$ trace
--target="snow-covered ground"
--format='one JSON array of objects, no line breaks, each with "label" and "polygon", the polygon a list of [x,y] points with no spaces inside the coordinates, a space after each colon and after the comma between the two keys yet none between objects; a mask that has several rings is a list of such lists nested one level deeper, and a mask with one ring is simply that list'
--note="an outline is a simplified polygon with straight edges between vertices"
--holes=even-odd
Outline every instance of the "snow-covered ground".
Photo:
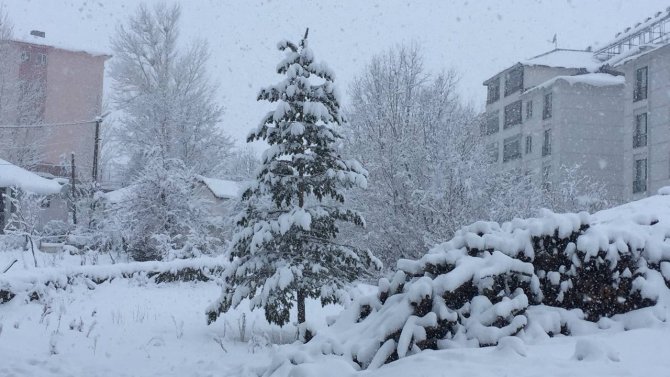
[{"label": "snow-covered ground", "polygon": [[0,307],[0,322],[3,330],[0,336],[0,376],[146,376],[187,375],[202,376],[215,375],[231,368],[230,360],[249,361],[266,359],[265,355],[248,353],[246,344],[226,341],[227,354],[214,339],[223,336],[223,323],[207,328],[202,308],[218,293],[217,285],[209,283],[148,286],[138,281],[118,280],[89,290],[84,286],[74,286],[67,290],[53,294],[46,304],[15,299]]},{"label": "snow-covered ground", "polygon": [[[502,337],[496,347],[462,348],[457,341],[450,344],[453,348],[436,351],[425,350],[378,368],[356,371],[353,365],[324,347],[327,339],[338,339],[343,343],[376,331],[369,326],[376,326],[372,314],[367,324],[351,323],[350,328],[342,328],[346,314],[326,330],[327,318],[335,316],[343,309],[334,305],[323,309],[314,301],[308,302],[307,315],[316,328],[317,338],[306,345],[280,346],[296,339],[296,326],[271,327],[259,311],[249,312],[243,302],[240,310],[227,313],[212,325],[206,326],[205,309],[221,292],[215,281],[166,283],[158,284],[139,271],[168,271],[187,266],[210,267],[223,262],[215,257],[165,263],[154,262],[110,264],[111,259],[101,256],[92,267],[92,260],[73,255],[37,253],[37,269],[30,251],[8,250],[5,245],[0,254],[0,269],[5,269],[13,259],[19,260],[6,274],[0,274],[0,288],[9,284],[19,294],[10,301],[0,305],[0,376],[270,376],[459,376],[670,376],[670,326],[667,321],[670,316],[666,289],[656,305],[611,320],[606,318],[596,323],[577,322],[572,336],[557,335],[550,337],[542,331],[526,331],[519,337]],[[586,250],[595,242],[605,248],[620,237],[631,245],[643,244],[647,258],[665,260],[670,247],[666,240],[670,230],[670,195],[660,195],[590,215],[591,229],[578,241]],[[66,289],[47,288],[40,300],[30,300],[31,284],[42,287],[47,280],[62,282]],[[359,286],[352,297],[375,294],[373,287]],[[542,305],[529,309],[529,319],[541,319]],[[101,277],[116,277],[99,284],[89,281]],[[453,242],[437,247],[432,253],[448,248]],[[661,262],[660,267],[665,277],[667,265]],[[394,301],[404,300],[403,295],[395,295]],[[559,229],[575,225],[559,223]],[[78,277],[68,282],[63,276]],[[555,221],[573,218],[558,216]],[[479,240],[470,236],[468,243]],[[654,284],[664,286],[660,280]]]},{"label": "snow-covered ground", "polygon": [[[245,341],[241,341],[239,334],[240,313],[232,313],[210,326],[205,325],[204,309],[220,292],[215,283],[186,283],[155,285],[143,283],[140,279],[119,280],[97,286],[93,291],[80,284],[51,295],[47,304],[16,299],[0,307],[0,376],[252,376],[253,372],[269,364],[276,347],[265,345],[259,334],[268,334],[280,341],[279,328],[269,328],[259,313],[247,314],[247,332]],[[426,351],[371,371],[355,372],[347,365],[335,359],[329,364],[305,366],[305,376],[462,376],[667,376],[670,372],[670,327],[662,325],[654,328],[572,337],[559,336],[532,344],[513,343],[504,347]],[[577,360],[575,353],[578,343],[582,350],[583,360]],[[313,302],[308,309],[310,314],[315,314],[319,305]],[[289,339],[294,336],[288,328],[282,335]],[[326,311],[333,314],[338,308],[330,307]]]},{"label": "snow-covered ground", "polygon": [[[84,285],[73,286],[64,291],[53,291],[46,303],[30,302],[18,298],[0,306],[0,376],[222,376],[251,375],[256,370],[268,365],[276,347],[265,345],[266,340],[281,341],[293,337],[292,328],[281,332],[277,327],[269,327],[260,313],[246,313],[246,332],[244,342],[240,337],[240,312],[232,313],[210,326],[205,325],[204,307],[219,294],[219,287],[213,282],[148,284],[140,279],[118,279],[90,290]],[[371,371],[355,372],[348,366],[334,359],[331,365],[310,366],[313,373],[303,375],[342,376],[359,374],[365,376],[539,376],[667,376],[670,372],[670,326],[660,325],[654,328],[587,336],[557,337],[539,341],[535,344],[512,343],[503,347],[426,351]],[[308,310],[323,320],[325,313],[334,314],[338,309],[332,306],[317,314],[319,304],[312,302]],[[585,360],[577,360],[575,353],[578,343]]]},{"label": "snow-covered ground", "polygon": [[436,351],[425,351],[420,354],[384,366],[377,370],[360,374],[368,377],[395,376],[462,376],[475,377],[498,376],[520,377],[543,376],[659,376],[670,376],[670,361],[666,356],[670,350],[670,330],[665,326],[660,328],[634,330],[605,335],[591,336],[557,337],[532,345],[498,347]]},{"label": "snow-covered ground", "polygon": [[[154,284],[140,278],[118,279],[88,289],[85,284],[69,286],[66,290],[51,291],[45,302],[28,301],[26,297],[17,297],[0,307],[0,376],[206,376],[237,375],[242,365],[246,368],[268,364],[272,350],[269,342],[283,343],[295,339],[296,328],[289,326],[283,329],[268,325],[260,312],[251,313],[242,311],[227,314],[214,324],[206,326],[204,308],[220,294],[220,288],[213,282],[199,282]],[[323,324],[323,314],[335,314],[339,309],[333,306],[317,312],[318,303],[312,301],[307,310],[319,316]],[[239,335],[244,327],[244,339]],[[243,327],[243,315],[246,323]]]},{"label": "snow-covered ground", "polygon": [[[0,376],[220,376],[245,374],[244,370],[269,364],[274,345],[296,340],[297,327],[289,325],[282,328],[269,325],[260,311],[250,312],[244,302],[238,310],[226,314],[209,327],[206,323],[205,308],[220,295],[220,287],[214,282],[185,282],[157,284],[142,274],[127,278],[117,277],[134,272],[165,270],[165,264],[153,262],[110,264],[109,258],[102,256],[95,262],[99,265],[80,265],[92,260],[66,253],[54,254],[36,251],[37,269],[30,251],[14,249],[0,251],[0,269],[5,269],[12,261],[17,260],[8,273],[0,275],[0,287],[7,282],[22,292],[0,307]],[[114,280],[99,284],[86,284],[83,278],[63,289],[47,289],[47,295],[40,301],[30,301],[27,291],[21,289],[46,280],[65,281],[64,277],[77,273],[98,277],[117,276]],[[325,326],[326,316],[336,314],[342,309],[332,305],[322,309],[317,301],[308,301],[308,312],[319,326]],[[184,263],[200,266],[214,265],[218,258],[201,258],[196,260],[171,262],[167,265],[181,267]]]}]

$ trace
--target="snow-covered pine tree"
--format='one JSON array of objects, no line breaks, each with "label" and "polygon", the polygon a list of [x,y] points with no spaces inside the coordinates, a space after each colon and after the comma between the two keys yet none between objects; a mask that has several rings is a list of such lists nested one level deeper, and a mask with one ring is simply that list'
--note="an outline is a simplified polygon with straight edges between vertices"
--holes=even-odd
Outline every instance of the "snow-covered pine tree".
[{"label": "snow-covered pine tree", "polygon": [[276,109],[265,116],[257,129],[249,134],[247,141],[265,140],[270,146],[263,155],[262,163],[254,183],[243,193],[242,200],[245,208],[239,216],[231,250],[232,265],[225,273],[225,284],[221,298],[208,309],[208,322],[212,322],[222,313],[237,306],[245,298],[249,298],[252,308],[264,308],[267,321],[280,325],[289,322],[289,310],[297,300],[298,323],[305,322],[305,298],[320,298],[322,304],[340,302],[346,297],[343,288],[370,271],[381,267],[380,261],[368,251],[337,242],[338,224],[344,222],[364,226],[364,221],[359,213],[343,206],[345,199],[343,191],[348,188],[367,186],[367,172],[356,160],[344,160],[338,151],[338,143],[343,139],[334,128],[344,123],[334,83],[334,73],[324,64],[315,62],[312,50],[307,47],[307,31],[299,46],[289,41],[279,41],[278,48],[286,54],[276,71],[286,77],[279,84],[261,90],[257,99],[277,103]]}]

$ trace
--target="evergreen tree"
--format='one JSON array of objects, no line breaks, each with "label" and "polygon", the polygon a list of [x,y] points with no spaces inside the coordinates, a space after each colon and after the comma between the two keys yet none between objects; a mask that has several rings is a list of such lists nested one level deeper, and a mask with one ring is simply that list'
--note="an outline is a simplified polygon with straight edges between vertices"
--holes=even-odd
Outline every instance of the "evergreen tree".
[{"label": "evergreen tree", "polygon": [[345,296],[343,288],[372,269],[381,267],[381,263],[369,251],[336,242],[340,223],[350,223],[364,227],[364,221],[360,214],[343,206],[345,199],[343,189],[367,186],[367,171],[355,160],[345,161],[337,150],[342,138],[334,128],[344,123],[335,86],[333,72],[324,64],[315,62],[312,51],[307,46],[307,31],[299,46],[287,41],[281,41],[277,46],[286,56],[278,65],[277,72],[286,78],[278,84],[261,90],[257,99],[277,103],[276,109],[265,116],[258,128],[249,135],[247,141],[265,140],[270,146],[263,154],[261,166],[255,182],[243,193],[242,200],[245,208],[239,216],[231,252],[231,265],[224,277],[226,282],[221,299],[208,309],[208,322],[214,321],[220,313],[238,305],[245,298],[249,298],[252,308],[264,308],[267,321],[281,325],[289,322],[289,309],[297,299],[298,323],[305,322],[305,298],[320,298],[322,304],[342,302]]}]

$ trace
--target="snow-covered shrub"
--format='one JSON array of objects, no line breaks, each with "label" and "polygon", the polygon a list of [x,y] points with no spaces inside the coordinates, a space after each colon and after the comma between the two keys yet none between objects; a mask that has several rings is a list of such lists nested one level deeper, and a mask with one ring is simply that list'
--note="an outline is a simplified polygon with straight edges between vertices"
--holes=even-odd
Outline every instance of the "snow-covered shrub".
[{"label": "snow-covered shrub", "polygon": [[667,305],[670,264],[670,216],[662,218],[649,214],[649,208],[670,208],[660,196],[646,199],[631,208],[625,206],[596,214],[555,214],[545,209],[538,218],[518,219],[506,223],[478,222],[460,229],[451,240],[437,246],[419,260],[400,260],[391,279],[380,278],[377,295],[360,298],[340,315],[334,323],[288,357],[301,363],[316,361],[314,350],[326,355],[339,355],[354,368],[374,368],[425,349],[439,349],[468,346],[473,347],[495,345],[508,336],[529,337],[580,334],[613,327],[625,329],[648,325],[663,318],[648,311],[628,312],[656,305]]},{"label": "snow-covered shrub", "polygon": [[37,260],[35,254],[35,249],[39,247],[40,240],[43,232],[42,214],[44,210],[44,205],[50,198],[46,196],[24,191],[12,187],[9,195],[1,194],[0,195],[5,195],[5,200],[9,202],[12,209],[7,219],[4,229],[5,234],[21,237],[25,240],[24,244],[26,249],[31,250],[34,266],[37,267]]},{"label": "snow-covered shrub", "polygon": [[145,167],[132,183],[132,188],[121,202],[114,206],[114,222],[110,222],[111,232],[120,232],[132,259],[137,261],[170,259],[192,257],[211,253],[218,249],[222,243],[216,231],[220,219],[211,216],[208,210],[208,203],[195,192],[195,174],[180,160],[155,158]]}]

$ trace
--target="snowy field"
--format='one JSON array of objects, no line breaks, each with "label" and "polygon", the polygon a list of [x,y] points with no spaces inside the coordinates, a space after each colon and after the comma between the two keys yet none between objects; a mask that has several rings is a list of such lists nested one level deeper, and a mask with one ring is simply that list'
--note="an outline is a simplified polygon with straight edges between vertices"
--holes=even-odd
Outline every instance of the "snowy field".
[{"label": "snowy field", "polygon": [[[295,339],[295,328],[288,326],[284,329],[268,326],[261,313],[230,313],[212,325],[206,326],[204,308],[220,294],[220,288],[214,282],[148,284],[140,278],[132,279],[119,279],[99,285],[90,291],[85,284],[72,286],[63,291],[52,291],[44,303],[16,298],[0,307],[0,376],[206,376],[237,375],[242,364],[250,367],[268,364],[271,350],[269,341],[280,343]],[[322,312],[334,314],[338,308],[331,307]],[[311,303],[309,310],[316,311],[316,303]]]},{"label": "snowy field", "polygon": [[[268,325],[260,312],[234,312],[226,315],[210,326],[206,325],[204,308],[220,294],[220,288],[213,282],[166,283],[157,285],[142,276],[129,279],[118,279],[88,288],[86,284],[74,284],[63,290],[51,290],[45,302],[29,301],[27,297],[17,297],[0,307],[0,376],[254,376],[272,363],[272,358],[281,355],[281,347],[269,343],[285,343],[295,338],[295,327],[289,325],[283,329]],[[497,347],[427,351],[372,370],[357,372],[338,359],[326,360],[319,365],[308,364],[293,370],[294,376],[539,376],[669,376],[670,369],[670,327],[659,321],[648,328],[626,331],[613,330],[585,336],[542,338],[529,342],[509,342]],[[29,264],[13,267],[24,275],[51,274],[78,260],[72,257],[62,259],[39,253],[40,263],[48,261],[49,268],[35,269]],[[325,326],[326,316],[335,314],[341,309],[333,306],[321,310],[317,302],[309,302],[308,313],[321,326]],[[20,251],[2,253],[2,265],[10,257],[21,256]]]},{"label": "snowy field", "polygon": [[[268,365],[274,345],[295,341],[298,328],[288,325],[282,328],[267,323],[262,312],[236,311],[228,313],[210,326],[206,326],[205,307],[220,295],[220,287],[214,282],[185,282],[156,284],[144,275],[125,279],[119,278],[97,285],[81,281],[62,290],[49,289],[45,299],[31,302],[25,293],[0,306],[0,376],[232,376],[248,374],[243,370]],[[19,260],[3,278],[16,286],[28,285],[32,282],[80,271],[97,276],[115,276],[122,272],[155,269],[162,264],[156,262],[111,264],[101,256],[96,266],[80,266],[83,257],[64,254],[35,253],[39,268],[35,268],[30,251],[11,250],[0,252],[0,266],[5,269],[14,259]],[[308,300],[308,311],[320,325],[325,326],[325,316],[336,314],[342,309],[333,305],[323,308],[316,302]],[[201,258],[195,265],[211,264],[216,258]]]},{"label": "snowy field", "polygon": [[[205,308],[220,295],[220,288],[214,280],[157,284],[146,272],[172,271],[189,266],[204,268],[226,264],[219,258],[205,258],[168,262],[142,262],[110,264],[111,259],[101,256],[95,261],[77,255],[36,253],[37,268],[30,252],[6,247],[0,255],[0,268],[5,269],[14,259],[18,260],[7,273],[0,275],[0,289],[10,285],[18,295],[0,306],[0,376],[320,376],[566,376],[670,376],[670,306],[670,295],[660,277],[670,274],[669,264],[660,262],[662,275],[649,270],[648,285],[659,295],[656,305],[593,323],[572,319],[572,336],[557,335],[550,337],[536,325],[550,314],[543,305],[528,308],[529,325],[519,337],[502,337],[495,347],[465,348],[465,343],[452,342],[450,348],[437,351],[425,350],[385,365],[357,372],[352,363],[334,354],[328,343],[332,338],[352,349],[385,330],[374,326],[388,327],[388,321],[375,322],[381,318],[401,317],[403,294],[392,296],[386,305],[360,323],[348,322],[349,315],[358,310],[354,305],[342,312],[342,307],[330,306],[322,309],[316,301],[308,301],[307,315],[318,336],[305,345],[293,344],[298,332],[294,324],[281,328],[269,325],[260,311],[249,312],[244,302],[239,310],[227,313],[210,326],[206,325]],[[670,229],[670,190],[662,190],[663,194],[595,214],[589,220],[594,227],[579,239],[585,249],[599,242],[606,246],[619,239],[646,249],[646,257],[665,260],[670,249],[667,239]],[[40,300],[30,300],[30,293],[46,281],[58,281],[65,289],[44,288]],[[376,294],[375,287],[360,285],[352,293],[353,299],[364,300]],[[554,220],[582,218],[549,215],[541,224],[531,219],[528,225],[549,224]],[[426,256],[439,255],[458,241],[439,245]],[[569,228],[580,224],[559,223],[559,227]],[[504,238],[491,237],[486,240],[498,242]],[[466,237],[467,242],[479,242],[477,238]],[[405,269],[415,262],[404,261]]]},{"label": "snowy field", "polygon": [[[242,341],[239,334],[240,313],[232,313],[210,326],[205,325],[204,308],[220,293],[215,283],[191,283],[146,285],[139,280],[119,280],[102,284],[91,290],[82,285],[52,295],[46,304],[16,299],[0,307],[0,361],[0,376],[252,376],[254,371],[269,364],[276,347],[265,344],[259,335],[280,340],[279,328],[269,328],[259,313],[247,314],[246,340]],[[338,361],[307,370],[305,376],[483,376],[668,376],[670,372],[670,328],[664,324],[653,328],[607,333],[591,336],[557,337],[538,341],[534,344],[513,344],[507,347],[426,351],[372,371],[354,372]],[[585,360],[577,360],[575,353],[578,344]],[[308,314],[314,314],[318,306],[311,303]],[[289,329],[282,334],[288,339],[293,335]],[[327,308],[331,315],[338,309]]]}]

